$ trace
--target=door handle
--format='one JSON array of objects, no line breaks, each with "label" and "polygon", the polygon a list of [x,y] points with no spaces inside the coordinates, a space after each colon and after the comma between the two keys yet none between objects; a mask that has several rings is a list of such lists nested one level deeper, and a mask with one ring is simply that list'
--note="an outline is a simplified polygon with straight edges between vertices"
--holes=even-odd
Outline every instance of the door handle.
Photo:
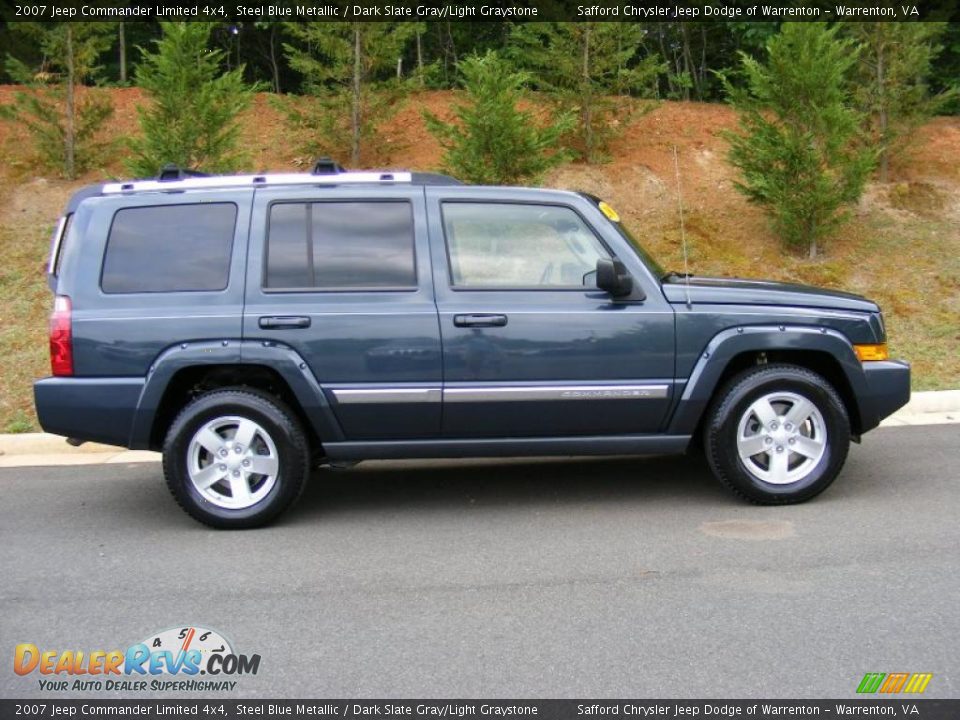
[{"label": "door handle", "polygon": [[259,318],[259,327],[263,329],[285,329],[308,328],[311,324],[311,319],[306,316],[268,316]]},{"label": "door handle", "polygon": [[455,327],[501,327],[506,326],[508,320],[506,315],[496,314],[468,314],[466,315],[455,315],[453,319]]}]

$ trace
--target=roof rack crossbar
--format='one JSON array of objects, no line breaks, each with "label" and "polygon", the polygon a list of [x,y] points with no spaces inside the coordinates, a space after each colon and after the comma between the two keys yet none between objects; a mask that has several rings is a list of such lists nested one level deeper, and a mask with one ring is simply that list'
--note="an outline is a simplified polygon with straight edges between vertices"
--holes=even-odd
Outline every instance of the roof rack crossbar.
[{"label": "roof rack crossbar", "polygon": [[347,172],[345,168],[328,156],[324,156],[319,158],[318,158],[313,167],[312,173],[315,175],[341,174]]},{"label": "roof rack crossbar", "polygon": [[310,173],[287,173],[248,175],[193,177],[186,177],[180,180],[147,180],[105,184],[102,189],[103,195],[148,192],[168,192],[198,189],[227,189],[231,188],[306,185],[376,184],[391,183],[412,183],[412,174],[407,172],[373,171],[371,172],[348,172],[325,175],[317,175]]},{"label": "roof rack crossbar", "polygon": [[163,182],[170,182],[184,179],[188,177],[209,177],[207,173],[188,168],[182,168],[173,163],[168,163],[162,167],[156,179]]}]

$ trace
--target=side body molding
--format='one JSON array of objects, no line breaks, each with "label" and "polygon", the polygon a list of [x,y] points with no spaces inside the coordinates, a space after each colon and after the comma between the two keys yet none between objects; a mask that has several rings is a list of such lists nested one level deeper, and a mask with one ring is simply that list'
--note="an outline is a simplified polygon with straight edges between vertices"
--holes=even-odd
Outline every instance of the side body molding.
[{"label": "side body molding", "polygon": [[667,434],[692,434],[704,413],[726,366],[737,355],[744,352],[780,351],[816,351],[828,353],[838,362],[859,404],[863,429],[871,428],[869,416],[864,416],[862,399],[868,390],[865,374],[849,340],[842,334],[829,328],[804,326],[771,325],[729,328],[715,335],[703,350],[683,390],[668,426]]},{"label": "side body molding", "polygon": [[322,438],[337,441],[343,440],[343,434],[319,385],[305,361],[291,348],[277,343],[225,339],[212,341],[186,343],[169,348],[159,355],[149,369],[134,414],[128,446],[135,449],[149,448],[152,426],[165,391],[174,375],[185,368],[206,365],[262,365],[278,372],[293,392],[318,435]]}]

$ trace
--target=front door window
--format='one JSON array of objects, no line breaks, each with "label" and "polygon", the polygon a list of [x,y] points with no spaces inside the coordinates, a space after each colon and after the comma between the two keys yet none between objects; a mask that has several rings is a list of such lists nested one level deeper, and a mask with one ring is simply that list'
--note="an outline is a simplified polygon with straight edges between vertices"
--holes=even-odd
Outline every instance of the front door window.
[{"label": "front door window", "polygon": [[452,284],[456,289],[551,289],[595,287],[595,272],[597,259],[610,257],[609,253],[576,212],[567,207],[528,204],[455,202],[443,204],[443,216]]}]

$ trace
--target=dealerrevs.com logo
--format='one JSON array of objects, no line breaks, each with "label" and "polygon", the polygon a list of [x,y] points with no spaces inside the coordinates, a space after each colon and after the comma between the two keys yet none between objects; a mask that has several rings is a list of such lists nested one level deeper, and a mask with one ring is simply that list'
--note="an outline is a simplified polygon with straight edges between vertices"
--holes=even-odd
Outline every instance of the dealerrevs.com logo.
[{"label": "dealerrevs.com logo", "polygon": [[122,650],[107,650],[43,649],[32,643],[19,643],[14,649],[14,672],[21,676],[36,676],[40,690],[54,692],[79,691],[233,691],[239,682],[234,677],[257,674],[261,658],[259,654],[237,654],[228,640],[220,632],[198,626],[168,628]]}]

